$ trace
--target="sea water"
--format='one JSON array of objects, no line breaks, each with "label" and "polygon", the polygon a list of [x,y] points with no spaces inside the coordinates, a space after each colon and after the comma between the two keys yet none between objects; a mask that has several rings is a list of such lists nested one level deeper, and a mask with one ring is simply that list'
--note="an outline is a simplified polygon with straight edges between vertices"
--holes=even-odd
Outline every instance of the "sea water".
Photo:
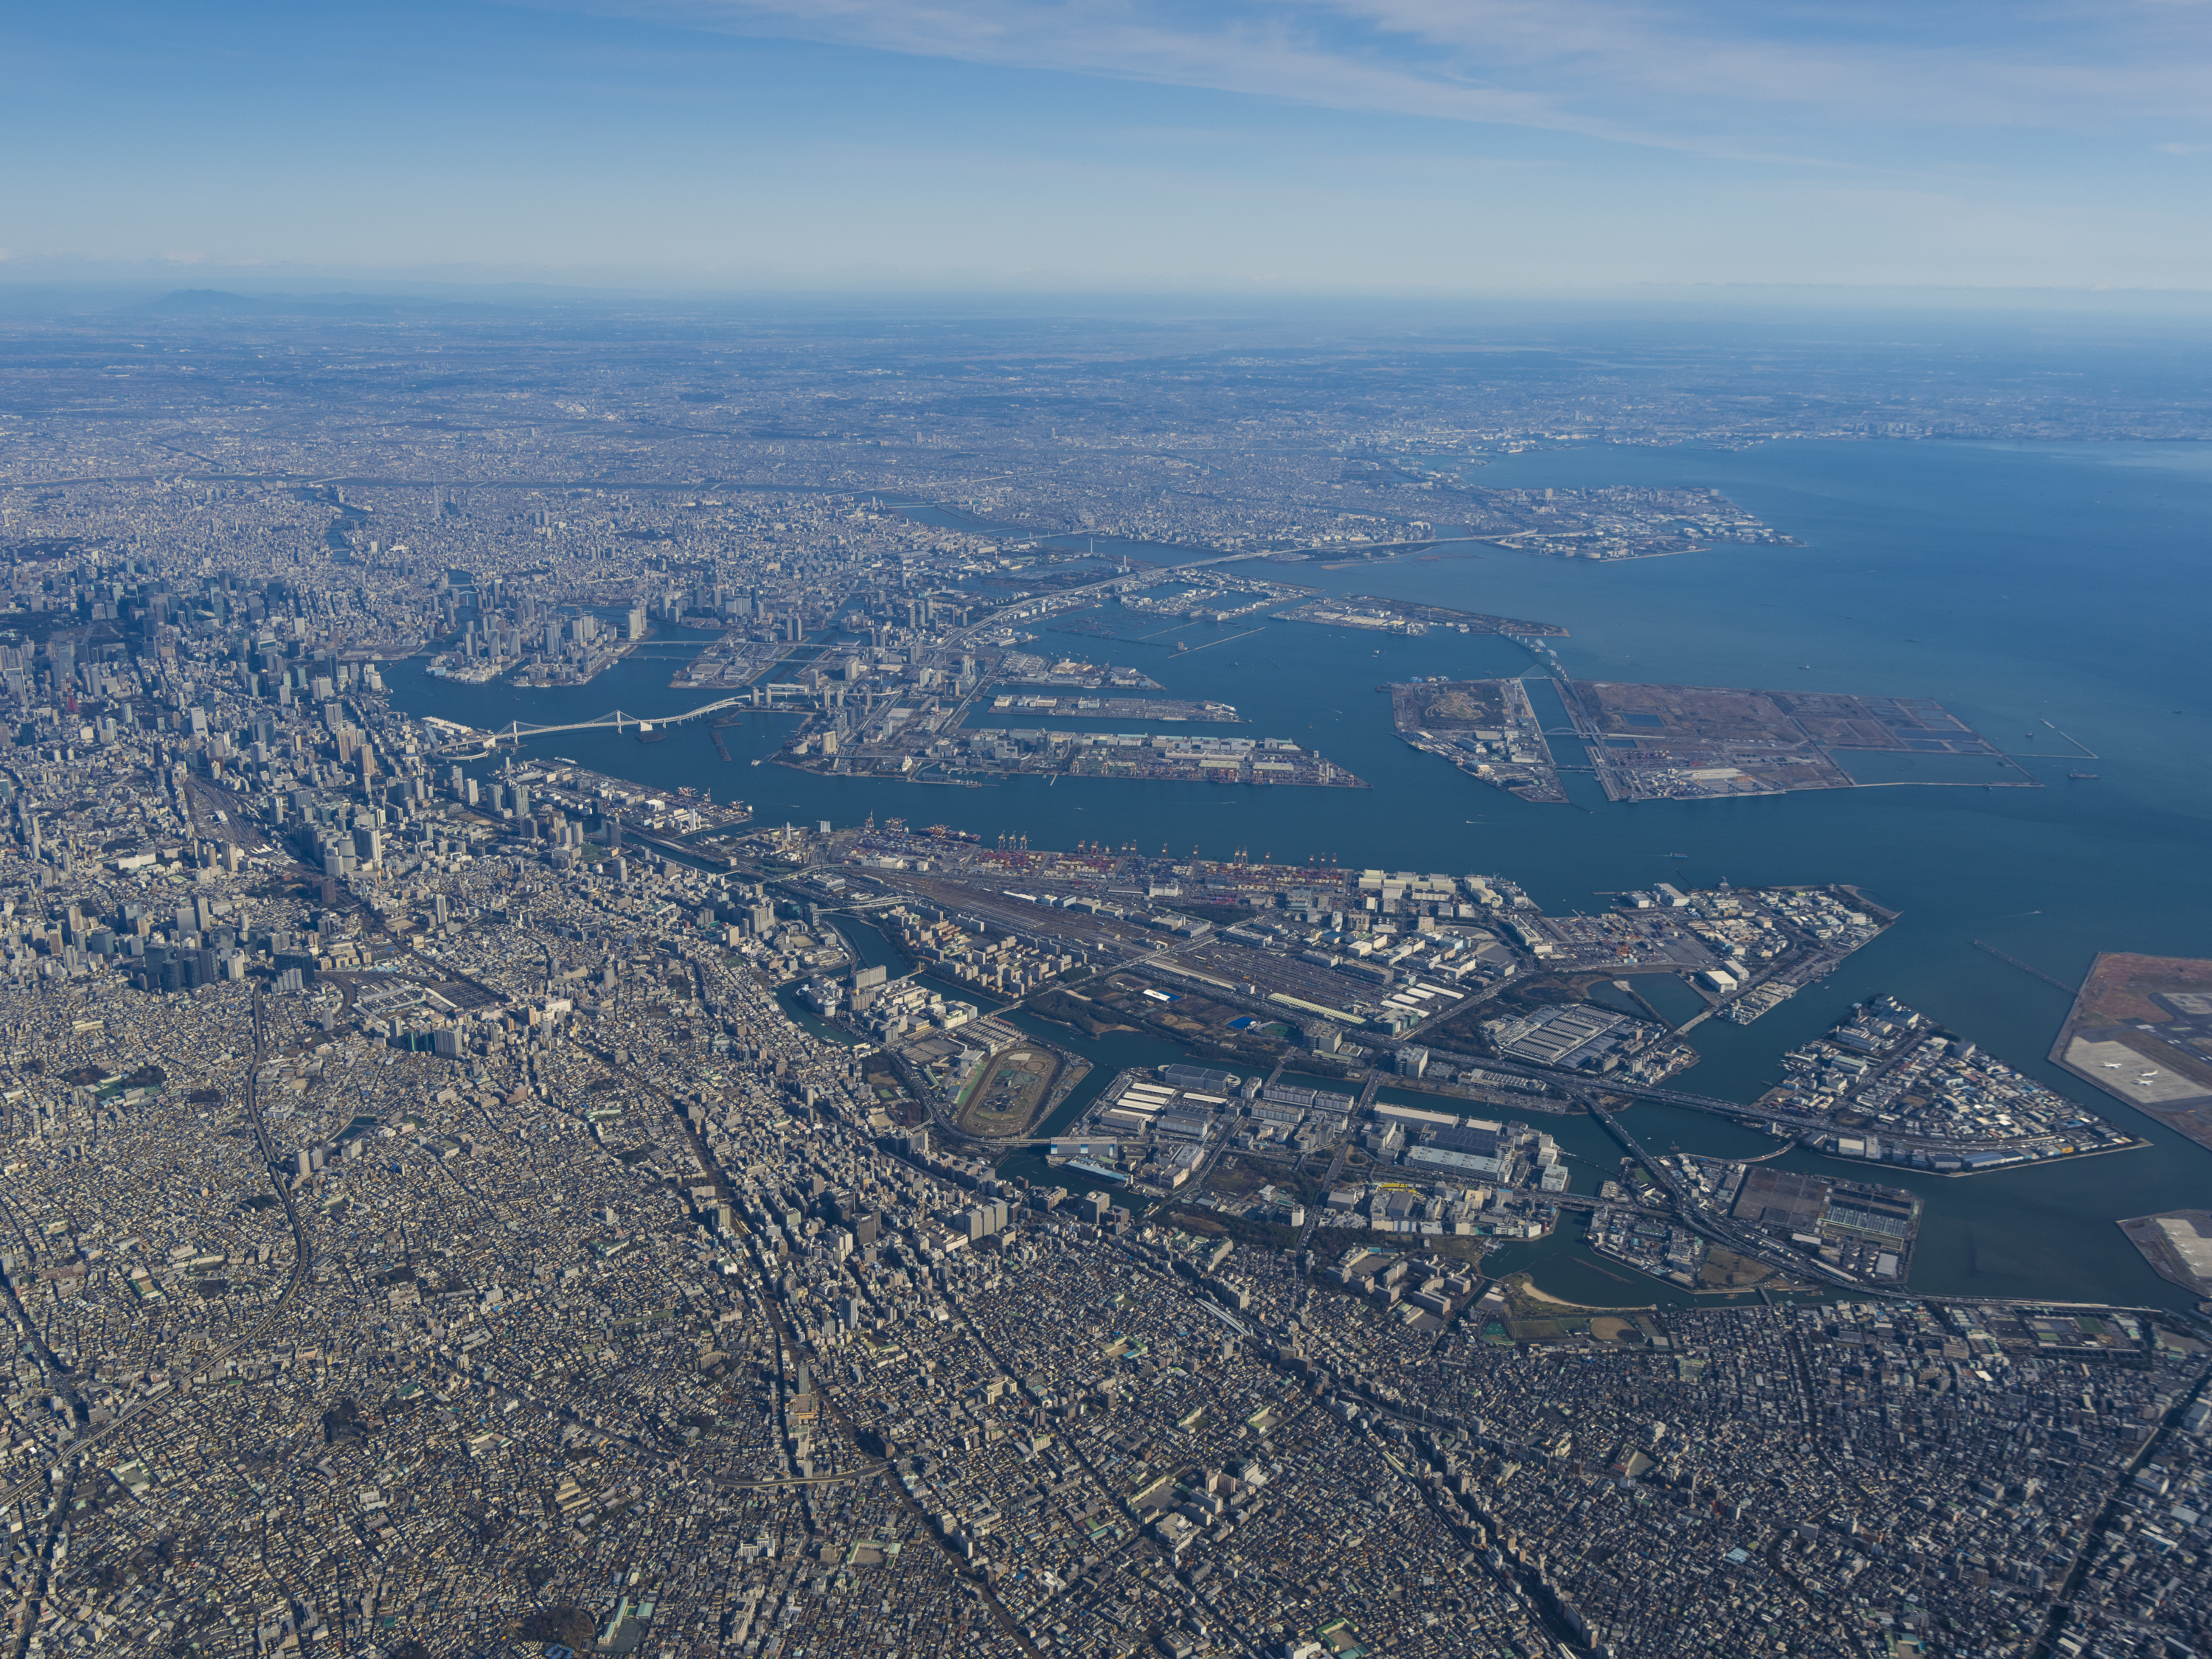
[{"label": "sea water", "polygon": [[[2183,1303],[2186,1295],[2148,1273],[2113,1221],[2212,1200],[2212,1156],[2045,1062],[2068,998],[1974,945],[1983,940],[2071,984],[2100,950],[2212,956],[2212,683],[2203,666],[2212,622],[2206,526],[2212,524],[2212,453],[2197,446],[1790,442],[1735,451],[1599,447],[1526,453],[1465,474],[1478,487],[1711,486],[1800,542],[1616,562],[1548,559],[1473,544],[1347,568],[1259,563],[1265,577],[1565,625],[1558,656],[1576,678],[1935,697],[2009,754],[2045,787],[1984,789],[1917,783],[1733,800],[1609,805],[1579,775],[1569,805],[1530,806],[1409,749],[1393,734],[1386,684],[1415,676],[1477,678],[1535,672],[1529,653],[1498,635],[1389,637],[1259,617],[1132,641],[1043,630],[1032,648],[1141,668],[1175,696],[1232,702],[1246,725],[1170,728],[1293,738],[1350,769],[1372,787],[1346,790],[1021,778],[977,789],[818,776],[769,764],[797,717],[756,713],[720,731],[726,763],[702,725],[678,726],[654,744],[607,732],[568,732],[526,745],[663,789],[687,784],[751,803],[761,823],[896,816],[1058,848],[1088,840],[1209,858],[1231,855],[1514,878],[1551,914],[1603,908],[1613,891],[1652,884],[1852,883],[1903,918],[1838,971],[1748,1027],[1703,1024],[1685,1088],[1748,1102],[1777,1077],[1778,1054],[1826,1029],[1855,1000],[1888,992],[2154,1144],[2143,1152],[1955,1180],[1881,1170],[1928,1200],[1911,1282],[1926,1292]],[[386,675],[400,708],[486,726],[680,712],[703,699],[665,683],[689,653],[677,635],[580,689],[453,686],[401,664]],[[1627,1119],[1647,1142],[1730,1153],[1772,1145],[1699,1114],[1640,1106]],[[1540,1283],[1592,1297],[1606,1286],[1570,1235],[1534,1255]],[[1793,1152],[1785,1164],[1864,1176],[1876,1172]],[[1127,635],[1158,629],[1106,609],[1099,619]],[[1102,1061],[1155,1044],[1116,1038]],[[1595,1160],[1576,1173],[1578,1191],[1601,1177]]]}]

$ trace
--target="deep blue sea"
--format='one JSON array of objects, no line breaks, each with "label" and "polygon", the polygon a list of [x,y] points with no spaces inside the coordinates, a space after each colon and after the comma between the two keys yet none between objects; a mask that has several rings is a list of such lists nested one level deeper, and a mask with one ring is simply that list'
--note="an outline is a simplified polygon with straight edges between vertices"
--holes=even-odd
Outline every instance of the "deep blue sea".
[{"label": "deep blue sea", "polygon": [[[1558,561],[1474,545],[1357,568],[1261,566],[1283,579],[1565,625],[1558,655],[1575,677],[1936,697],[2048,786],[1991,789],[1911,784],[1729,802],[1608,804],[1577,777],[1573,806],[1528,806],[1411,750],[1393,736],[1383,684],[1419,674],[1468,678],[1529,672],[1529,653],[1497,636],[1388,638],[1261,618],[1127,643],[1045,632],[1037,648],[1137,665],[1177,696],[1232,702],[1250,723],[1234,731],[1307,742],[1374,785],[1359,792],[1026,780],[980,790],[824,779],[746,762],[774,753],[789,716],[759,716],[722,732],[735,759],[726,765],[699,727],[652,745],[597,732],[544,740],[542,748],[651,785],[697,784],[753,803],[765,822],[896,815],[1055,846],[1096,839],[1209,855],[1330,856],[1347,865],[1511,876],[1552,913],[1603,907],[1606,892],[1655,882],[1853,883],[1905,918],[1839,973],[1749,1027],[1701,1025],[1691,1088],[1747,1100],[1774,1077],[1774,1059],[1867,994],[1888,991],[2154,1141],[2152,1151],[1959,1182],[1898,1176],[1929,1200],[1911,1282],[1928,1292],[2185,1301],[2142,1266],[2112,1221],[2166,1207],[2212,1205],[2212,1157],[2045,1064],[2067,997],[1972,945],[1980,939],[2071,984],[2100,950],[2212,957],[2212,447],[1819,441],[1733,451],[1601,447],[1528,453],[1468,474],[1486,487],[1633,484],[1716,487],[1804,546],[1740,548],[1631,562]],[[573,692],[447,686],[403,664],[389,676],[399,707],[486,725],[684,709],[702,699],[665,686],[670,669],[691,653],[672,642]],[[1717,1152],[1771,1145],[1715,1120],[1639,1107],[1631,1118],[1649,1139]],[[1563,1294],[1620,1300],[1628,1291],[1565,1243],[1538,1254],[1538,1281]]]}]

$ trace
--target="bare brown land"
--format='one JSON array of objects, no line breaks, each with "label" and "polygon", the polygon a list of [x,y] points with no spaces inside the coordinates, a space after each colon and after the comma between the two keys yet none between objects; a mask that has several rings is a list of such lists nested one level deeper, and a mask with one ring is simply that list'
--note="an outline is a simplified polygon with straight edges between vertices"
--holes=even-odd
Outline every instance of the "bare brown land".
[{"label": "bare brown land", "polygon": [[2212,960],[2159,957],[2132,953],[2103,953],[2096,958],[2055,1042],[2050,1059],[2084,1080],[2199,1143],[2212,1148]]},{"label": "bare brown land", "polygon": [[2201,1297],[2212,1297],[2212,1210],[2174,1211],[2122,1220],[2118,1224],[2155,1273]]},{"label": "bare brown land", "polygon": [[2154,994],[2177,993],[2212,996],[2212,960],[2162,957],[2124,952],[2100,953],[2081,988],[2069,1021],[2078,1024],[2107,1024],[2134,1021],[2162,1022],[2173,1018],[2172,1012],[2151,1000]]},{"label": "bare brown land", "polygon": [[[1563,680],[1556,687],[1593,772],[1610,800],[1701,799],[1864,787],[1837,757],[1857,753],[1986,758],[1994,765],[1989,775],[1901,781],[2037,787],[2039,780],[1937,702],[1926,698],[1868,698],[1843,694]],[[1403,683],[1391,686],[1395,727],[1408,742],[1531,801],[1565,802],[1558,752],[1534,715],[1519,680]]]},{"label": "bare brown land", "polygon": [[1865,698],[1845,694],[1574,681],[1561,684],[1562,698],[1609,799],[1684,799],[1860,787],[1835,757],[1841,752],[1986,757],[1997,763],[2001,775],[1984,780],[1992,786],[2033,787],[2035,779],[1941,705],[1930,699]]},{"label": "bare brown land", "polygon": [[1673,744],[1814,744],[1829,748],[1996,755],[1996,748],[1931,699],[1860,698],[1839,694],[1577,681],[1569,683],[1583,715],[1598,733]]},{"label": "bare brown land", "polygon": [[1779,1270],[1759,1260],[1745,1255],[1716,1244],[1709,1248],[1699,1273],[1699,1285],[1702,1290],[1737,1292],[1780,1280]]}]

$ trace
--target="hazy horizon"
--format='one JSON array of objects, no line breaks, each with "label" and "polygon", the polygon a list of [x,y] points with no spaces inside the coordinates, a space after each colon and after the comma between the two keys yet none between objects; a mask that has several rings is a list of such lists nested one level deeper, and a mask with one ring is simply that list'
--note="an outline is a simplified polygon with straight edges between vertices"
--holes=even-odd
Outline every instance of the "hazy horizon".
[{"label": "hazy horizon", "polygon": [[1738,285],[1891,289],[2202,292],[2212,283],[2203,196],[2212,145],[2203,106],[2205,14],[2173,5],[1754,8],[1719,3],[1438,5],[1434,0],[1303,0],[1275,5],[857,0],[801,8],[775,0],[408,6],[322,15],[238,1],[185,15],[133,3],[15,16],[4,37],[15,74],[0,127],[18,164],[0,228],[0,281],[228,287],[319,282],[523,282],[627,289],[1468,295]]}]

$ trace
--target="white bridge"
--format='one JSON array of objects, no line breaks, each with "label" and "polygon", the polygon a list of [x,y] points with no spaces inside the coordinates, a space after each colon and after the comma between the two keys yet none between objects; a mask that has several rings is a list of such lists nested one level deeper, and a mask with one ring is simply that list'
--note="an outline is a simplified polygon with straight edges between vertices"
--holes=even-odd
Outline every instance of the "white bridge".
[{"label": "white bridge", "polygon": [[648,732],[734,708],[755,707],[750,696],[726,698],[679,714],[644,717],[617,709],[589,720],[553,725],[534,725],[514,720],[507,727],[485,731],[460,726],[458,723],[433,719],[426,722],[447,732],[450,739],[441,753],[450,754],[479,749],[489,752],[503,742],[514,744],[541,736],[582,730],[611,729],[618,732],[629,729]]}]

